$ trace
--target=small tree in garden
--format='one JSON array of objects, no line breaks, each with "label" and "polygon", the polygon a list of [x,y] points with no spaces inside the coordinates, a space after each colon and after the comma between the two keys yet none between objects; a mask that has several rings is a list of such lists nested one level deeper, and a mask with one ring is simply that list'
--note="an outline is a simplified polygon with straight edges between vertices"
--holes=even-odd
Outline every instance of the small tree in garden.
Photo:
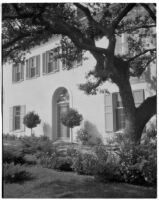
[{"label": "small tree in garden", "polygon": [[32,111],[28,113],[24,116],[23,121],[23,123],[29,128],[31,129],[31,136],[32,134],[32,129],[38,125],[38,123],[39,125],[41,121],[38,115],[39,114],[34,113],[34,111]]},{"label": "small tree in garden", "polygon": [[76,126],[79,126],[81,121],[83,120],[83,118],[81,114],[79,114],[77,110],[71,108],[69,109],[65,112],[63,113],[61,117],[61,121],[63,124],[64,125],[70,128],[71,128],[71,142],[72,140],[72,128]]}]

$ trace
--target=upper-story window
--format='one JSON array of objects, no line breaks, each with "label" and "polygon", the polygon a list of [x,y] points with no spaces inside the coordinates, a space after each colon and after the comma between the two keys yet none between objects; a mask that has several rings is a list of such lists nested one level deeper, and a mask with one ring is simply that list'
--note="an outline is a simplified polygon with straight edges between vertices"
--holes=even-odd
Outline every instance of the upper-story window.
[{"label": "upper-story window", "polygon": [[24,64],[22,63],[16,63],[18,64],[13,64],[12,69],[12,81],[15,82],[19,82],[24,80]]},{"label": "upper-story window", "polygon": [[44,54],[43,52],[43,74],[48,74],[50,73],[59,71],[59,58],[57,57],[59,53],[59,48],[56,48],[45,52]]},{"label": "upper-story window", "polygon": [[27,79],[34,78],[40,76],[40,55],[39,55],[32,57],[26,60],[26,77]]}]

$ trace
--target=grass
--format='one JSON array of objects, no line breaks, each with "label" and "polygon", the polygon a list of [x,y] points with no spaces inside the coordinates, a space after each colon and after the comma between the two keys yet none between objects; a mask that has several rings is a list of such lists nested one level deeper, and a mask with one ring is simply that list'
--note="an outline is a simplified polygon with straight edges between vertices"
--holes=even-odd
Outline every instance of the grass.
[{"label": "grass", "polygon": [[22,184],[13,183],[11,184],[3,184],[3,197],[6,198],[156,198],[156,188],[150,188],[132,185],[120,183],[109,183],[105,184],[100,182],[96,182],[92,176],[86,176],[78,175],[74,173],[70,172],[59,172],[49,169],[44,168],[37,166],[33,167],[26,167],[28,171],[32,173],[35,178],[33,180],[27,181]]}]

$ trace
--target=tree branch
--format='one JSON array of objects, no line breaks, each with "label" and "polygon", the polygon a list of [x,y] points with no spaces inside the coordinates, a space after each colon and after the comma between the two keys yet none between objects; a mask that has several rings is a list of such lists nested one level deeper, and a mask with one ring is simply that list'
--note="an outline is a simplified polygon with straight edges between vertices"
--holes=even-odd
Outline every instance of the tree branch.
[{"label": "tree branch", "polygon": [[150,15],[151,17],[154,21],[156,24],[156,15],[155,14],[148,5],[149,4],[143,3],[140,4],[146,9],[144,10],[148,10],[147,11]]},{"label": "tree branch", "polygon": [[147,53],[147,52],[151,52],[156,51],[156,48],[151,48],[153,49],[147,49],[139,54],[129,59],[127,62],[130,62],[143,55]]},{"label": "tree branch", "polygon": [[119,14],[114,20],[112,23],[113,29],[115,30],[122,19],[127,15],[129,11],[131,11],[136,4],[134,3],[129,3]]},{"label": "tree branch", "polygon": [[149,25],[145,25],[139,26],[128,28],[124,30],[118,32],[118,34],[125,33],[126,32],[130,32],[131,30],[131,32],[139,29],[143,29],[141,28],[146,29],[156,27],[156,24],[153,24]]},{"label": "tree branch", "polygon": [[97,29],[101,31],[106,35],[108,34],[108,31],[106,27],[104,27],[101,25],[96,21],[95,21],[91,15],[90,10],[86,7],[79,3],[74,3],[74,5],[82,11],[83,11],[87,18],[89,22],[93,24]]}]

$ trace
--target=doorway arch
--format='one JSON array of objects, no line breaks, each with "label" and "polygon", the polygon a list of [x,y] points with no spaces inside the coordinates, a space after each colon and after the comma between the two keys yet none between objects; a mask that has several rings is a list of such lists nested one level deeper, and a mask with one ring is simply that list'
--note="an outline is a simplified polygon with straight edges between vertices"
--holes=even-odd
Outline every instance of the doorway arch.
[{"label": "doorway arch", "polygon": [[53,95],[52,102],[52,138],[55,142],[55,140],[70,141],[70,129],[62,124],[60,120],[60,118],[63,112],[67,111],[67,109],[71,106],[72,102],[72,96],[68,89],[64,87],[58,87],[55,91]]}]

